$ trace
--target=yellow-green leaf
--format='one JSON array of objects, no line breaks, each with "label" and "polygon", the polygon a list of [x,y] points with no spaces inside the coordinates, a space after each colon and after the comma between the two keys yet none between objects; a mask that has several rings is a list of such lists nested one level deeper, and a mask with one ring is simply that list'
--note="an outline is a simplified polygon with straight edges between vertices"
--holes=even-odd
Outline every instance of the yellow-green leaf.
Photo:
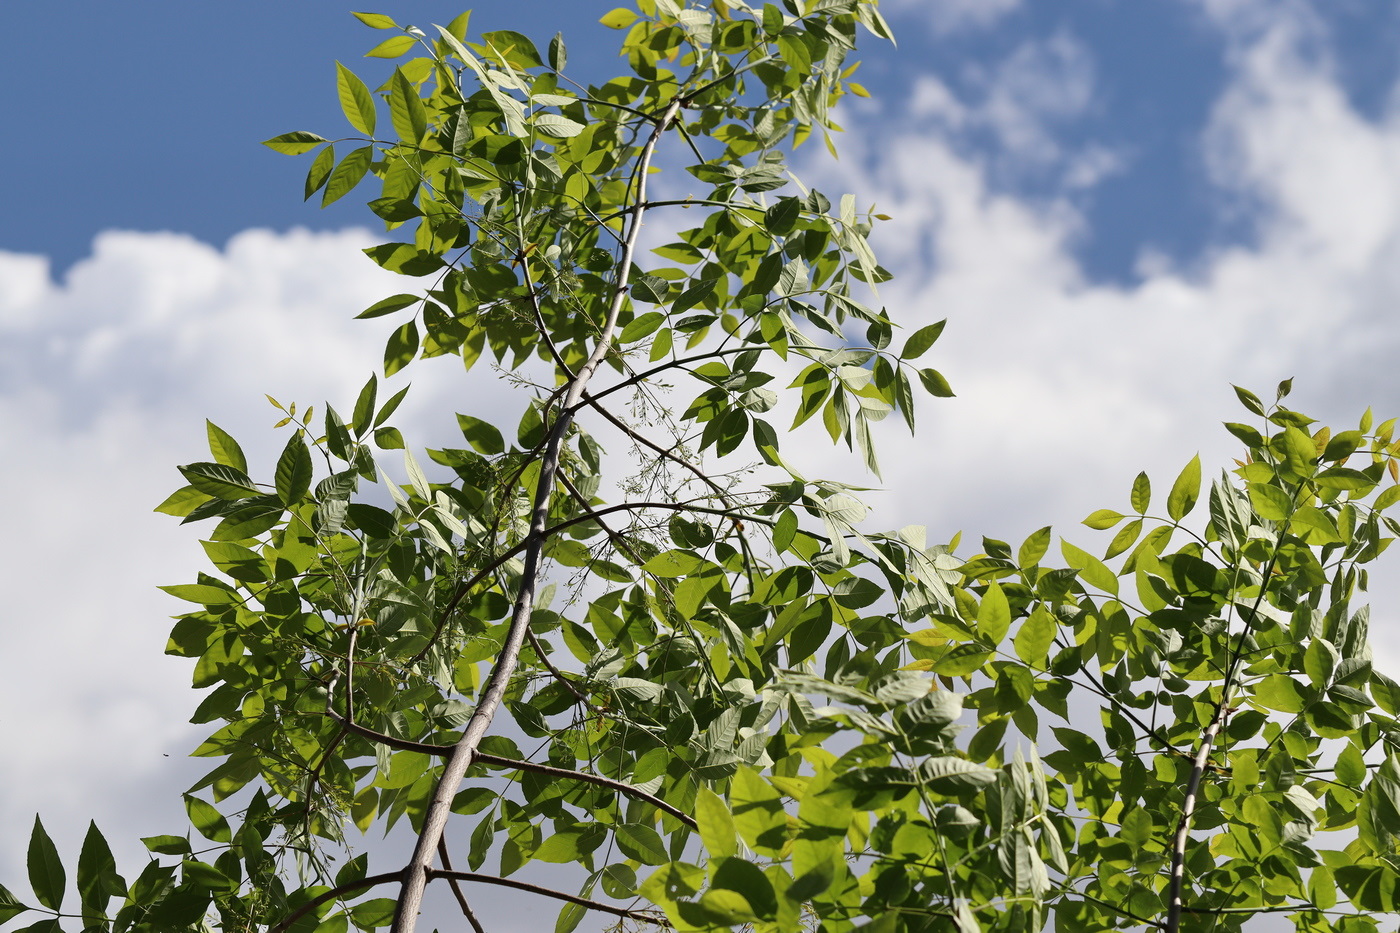
[{"label": "yellow-green leaf", "polygon": [[351,126],[367,136],[373,136],[376,119],[374,101],[366,85],[351,71],[337,60],[337,88],[342,109]]},{"label": "yellow-green leaf", "polygon": [[1168,497],[1168,513],[1171,518],[1178,521],[1190,512],[1198,499],[1201,482],[1201,466],[1198,454],[1187,465],[1178,476]]}]

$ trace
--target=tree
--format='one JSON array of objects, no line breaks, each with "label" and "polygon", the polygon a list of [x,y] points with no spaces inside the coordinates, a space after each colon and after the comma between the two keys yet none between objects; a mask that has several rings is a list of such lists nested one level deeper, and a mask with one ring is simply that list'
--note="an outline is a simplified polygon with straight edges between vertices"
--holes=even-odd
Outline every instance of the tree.
[{"label": "tree", "polygon": [[[381,404],[372,375],[348,416],[278,404],[289,438],[275,465],[252,472],[236,439],[210,424],[211,461],[180,467],[186,482],[158,508],[204,528],[212,572],[166,590],[198,607],[177,619],[168,653],[195,659],[194,686],[210,689],[193,716],[217,728],[193,754],[221,760],[186,796],[190,832],[145,839],[153,859],[128,884],[94,824],[76,862],[79,914],[62,914],[67,872],[38,819],[30,840],[30,903],[0,888],[0,922],[38,910],[37,932],[79,915],[85,930],[414,930],[425,885],[449,885],[469,925],[473,884],[507,885],[559,903],[558,932],[588,917],[689,930],[958,930],[1236,929],[1262,913],[1286,913],[1300,930],[1357,933],[1400,905],[1400,685],[1371,667],[1365,608],[1351,608],[1397,525],[1382,512],[1400,499],[1397,471],[1394,421],[1334,433],[1300,413],[1237,390],[1256,423],[1228,425],[1247,453],[1205,493],[1198,459],[1181,471],[1158,514],[1146,474],[1131,483],[1127,513],[1100,509],[1085,524],[1117,531],[1099,556],[1062,540],[1063,568],[1048,564],[1049,527],[1016,546],[989,539],[967,560],[917,526],[877,533],[860,529],[865,510],[852,485],[808,478],[784,456],[776,418],[818,422],[877,471],[872,426],[894,412],[913,430],[915,390],[951,394],[937,370],[917,367],[943,329],[929,322],[897,342],[888,312],[864,304],[886,277],[866,241],[878,216],[804,187],[784,165],[784,151],[819,134],[831,145],[831,104],[857,86],[846,63],[859,28],[889,38],[872,0],[785,0],[784,6],[644,0],[602,20],[622,33],[629,75],[587,88],[570,82],[562,36],[542,54],[524,34],[494,31],[469,44],[465,14],[430,38],[379,13],[354,15],[392,34],[369,54],[406,60],[377,94],[338,64],[338,93],[355,140],[288,132],[267,144],[292,155],[317,150],[305,187],[327,203],[377,181],[372,211],[413,236],[366,250],[379,265],[423,282],[359,314],[400,318],[385,347],[385,376],[438,355],[505,365],[530,402],[512,437],[476,414],[457,415],[466,447],[431,449],[433,480],[389,421],[406,389]],[[406,818],[418,841],[407,865],[332,864],[345,826],[389,828]],[[518,879],[540,862],[578,865],[585,878],[577,894]],[[382,479],[371,446],[405,452],[408,485]],[[686,163],[687,195],[652,193],[657,167]],[[664,380],[694,397],[673,408],[656,391]],[[644,218],[672,241],[643,249]],[[787,402],[769,384],[790,374]]]}]

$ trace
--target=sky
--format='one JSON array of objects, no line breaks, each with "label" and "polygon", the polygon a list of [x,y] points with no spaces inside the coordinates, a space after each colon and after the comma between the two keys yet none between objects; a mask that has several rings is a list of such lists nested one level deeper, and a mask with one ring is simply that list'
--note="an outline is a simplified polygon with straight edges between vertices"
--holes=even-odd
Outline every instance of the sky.
[{"label": "sky", "polygon": [[[947,331],[929,358],[959,395],[922,404],[917,439],[884,430],[885,491],[875,494],[875,526],[928,525],[931,540],[988,535],[1014,542],[1045,523],[1091,549],[1107,543],[1075,523],[1095,508],[1124,508],[1133,475],[1147,469],[1162,490],[1197,451],[1211,474],[1228,465],[1235,446],[1219,422],[1245,420],[1230,384],[1269,394],[1280,379],[1294,378],[1294,407],[1346,428],[1373,404],[1379,420],[1400,413],[1395,362],[1400,336],[1400,133],[1399,6],[1363,0],[883,0],[900,45],[865,42],[859,78],[874,96],[843,103],[840,161],[806,146],[794,162],[804,180],[834,197],[848,190],[892,216],[872,242],[895,277],[879,298],[910,329],[947,317]],[[154,587],[191,580],[203,561],[193,531],[149,510],[181,482],[173,465],[203,458],[206,417],[241,439],[253,462],[268,461],[282,445],[264,396],[347,408],[379,358],[386,326],[352,315],[403,285],[358,253],[384,236],[354,196],[324,212],[300,200],[307,161],[274,154],[257,142],[292,129],[345,133],[333,90],[336,58],[372,77],[381,65],[359,56],[380,38],[332,3],[248,1],[237,5],[76,1],[6,10],[7,29],[35,39],[7,44],[0,80],[31,90],[0,105],[7,186],[0,238],[0,481],[10,491],[0,577],[9,598],[0,620],[0,826],[27,827],[38,811],[70,858],[95,817],[133,873],[141,837],[183,826],[179,795],[209,764],[183,758],[200,736],[190,725],[189,664],[160,654],[177,604]],[[560,29],[585,80],[610,77],[615,36],[595,23],[612,3],[491,1],[478,5],[470,29],[519,28],[542,43]],[[453,370],[425,365],[397,421],[418,447],[446,444],[462,382]],[[809,472],[869,482],[853,461],[802,435]],[[1382,590],[1373,632],[1379,662],[1400,668],[1400,628]],[[417,25],[449,21],[460,9],[409,0],[371,9]],[[23,833],[0,837],[0,882],[23,878]],[[471,387],[488,414],[517,406],[495,382]]]}]

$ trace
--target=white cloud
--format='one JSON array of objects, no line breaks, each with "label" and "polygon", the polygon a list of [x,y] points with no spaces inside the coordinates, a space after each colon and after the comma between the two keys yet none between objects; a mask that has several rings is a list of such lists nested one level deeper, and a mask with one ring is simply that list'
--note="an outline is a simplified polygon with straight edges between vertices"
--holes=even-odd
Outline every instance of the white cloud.
[{"label": "white cloud", "polygon": [[962,76],[960,93],[935,74],[922,74],[915,81],[901,121],[924,127],[933,137],[955,144],[965,157],[981,160],[998,178],[1049,180],[1065,192],[1089,188],[1123,168],[1125,154],[1097,142],[1067,147],[1061,140],[1061,129],[1093,112],[1098,103],[1094,55],[1083,43],[1064,31],[1047,37],[1025,39],[1000,60],[989,65],[969,68]]},{"label": "white cloud", "polygon": [[[893,526],[918,519],[940,540],[955,528],[1013,539],[1051,521],[1079,542],[1107,543],[1075,522],[1096,507],[1123,508],[1133,475],[1148,468],[1161,493],[1197,449],[1214,469],[1227,465],[1237,446],[1218,422],[1249,419],[1228,387],[1233,382],[1267,393],[1281,379],[1297,376],[1295,404],[1323,420],[1350,422],[1372,401],[1381,419],[1395,413],[1396,383],[1392,361],[1400,339],[1393,312],[1400,298],[1400,195],[1395,178],[1400,120],[1370,121],[1350,107],[1317,49],[1317,23],[1301,13],[1233,32],[1232,74],[1204,135],[1223,203],[1246,203],[1258,222],[1256,245],[1207,250],[1187,269],[1144,255],[1141,282],[1125,288],[1087,281],[1070,248],[1084,221],[1068,202],[1030,204],[998,190],[988,159],[956,145],[958,123],[971,117],[931,83],[914,97],[920,112],[943,114],[945,125],[883,118],[904,131],[877,139],[849,120],[845,162],[816,184],[833,193],[850,187],[897,219],[875,235],[885,263],[900,275],[880,297],[910,327],[949,317],[944,340],[927,359],[949,377],[960,398],[924,404],[920,437],[909,442],[892,427],[886,435],[889,493],[882,498],[882,521]],[[1378,640],[1391,659],[1400,658],[1400,636],[1380,630]],[[1244,4],[1221,27],[1234,30]]]},{"label": "white cloud", "polygon": [[[255,230],[235,236],[223,251],[177,235],[112,232],[98,237],[91,255],[56,283],[39,257],[0,253],[0,433],[7,456],[0,458],[0,483],[8,492],[0,565],[7,598],[0,633],[0,744],[9,750],[0,760],[0,824],[11,827],[0,847],[0,876],[21,878],[27,830],[37,810],[71,858],[89,818],[95,816],[129,868],[137,838],[183,826],[179,793],[214,763],[184,758],[204,732],[184,722],[199,697],[189,690],[190,664],[162,656],[171,617],[187,606],[154,588],[189,581],[206,564],[196,541],[201,533],[151,509],[182,482],[174,465],[207,458],[203,419],[208,417],[241,439],[255,473],[266,476],[285,437],[269,428],[277,416],[262,393],[322,409],[326,399],[348,407],[382,353],[386,321],[352,321],[354,314],[388,294],[422,285],[378,270],[358,249],[376,242],[365,232],[279,234]],[[435,407],[451,407],[441,388],[449,369],[461,391],[460,363],[455,367],[423,366],[396,422],[412,438]]]}]

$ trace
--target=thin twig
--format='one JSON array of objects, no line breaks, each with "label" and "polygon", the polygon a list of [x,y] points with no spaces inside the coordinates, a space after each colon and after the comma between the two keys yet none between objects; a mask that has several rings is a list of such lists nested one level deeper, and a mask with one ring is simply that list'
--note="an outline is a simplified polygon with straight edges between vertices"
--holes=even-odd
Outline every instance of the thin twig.
[{"label": "thin twig", "polygon": [[592,909],[628,919],[649,923],[668,928],[672,926],[669,920],[656,914],[630,910],[581,897],[527,882],[485,874],[436,869],[428,869],[426,873],[429,880],[436,878],[446,878],[504,886],[562,900]]},{"label": "thin twig", "polygon": [[[671,815],[692,828],[699,828],[692,817],[658,797],[631,784],[597,775],[538,763],[481,753],[477,753],[473,761],[489,766],[539,774],[560,779],[574,780],[610,789],[649,804]],[[419,742],[387,735],[349,721],[334,711],[329,714],[349,732],[387,747],[439,757],[450,756],[455,746]]]},{"label": "thin twig", "polygon": [[350,892],[398,880],[403,876],[403,869],[367,877],[360,880],[339,885],[307,902],[269,929],[267,933],[283,933],[304,916],[323,904]]},{"label": "thin twig", "polygon": [[[447,880],[460,908],[472,927],[475,933],[485,933],[484,929],[462,892],[458,878],[451,877]],[[439,841],[438,852],[445,870],[451,871],[452,867],[445,836]]]}]

